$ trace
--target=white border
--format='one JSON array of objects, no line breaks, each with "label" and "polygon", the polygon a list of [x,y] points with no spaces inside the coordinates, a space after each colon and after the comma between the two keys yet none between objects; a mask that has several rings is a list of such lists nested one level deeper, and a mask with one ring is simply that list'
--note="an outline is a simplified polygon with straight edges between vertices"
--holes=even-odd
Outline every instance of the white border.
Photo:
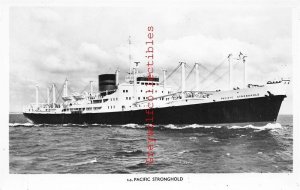
[{"label": "white border", "polygon": [[[113,189],[113,188],[148,189],[162,188],[169,189],[184,189],[188,188],[203,189],[286,189],[300,189],[299,160],[300,162],[299,145],[299,104],[299,100],[296,96],[300,94],[299,80],[300,82],[299,73],[300,31],[300,10],[298,4],[294,4],[280,0],[270,1],[264,1],[263,4],[271,4],[276,3],[276,6],[289,6],[294,7],[293,16],[293,92],[294,134],[294,147],[293,149],[294,159],[293,173],[273,174],[254,174],[250,173],[232,174],[146,174],[142,175],[132,174],[128,175],[124,174],[90,174],[86,175],[82,174],[70,174],[58,175],[38,174],[34,175],[30,174],[9,174],[9,160],[8,153],[9,143],[8,132],[9,88],[8,84],[9,74],[9,6],[70,6],[71,4],[67,2],[62,2],[55,0],[53,4],[46,1],[42,3],[35,1],[26,1],[28,4],[13,2],[15,3],[5,4],[0,7],[0,49],[1,79],[2,83],[1,89],[6,90],[1,92],[1,98],[0,119],[1,123],[0,128],[0,189],[71,189],[102,189],[106,188]],[[168,1],[160,2],[155,0],[151,2],[141,1],[132,1],[128,2],[114,1],[111,2],[107,1],[89,1],[89,3],[83,3],[77,0],[75,5],[78,6],[141,6],[146,4],[151,5],[167,5],[174,2]],[[184,182],[126,182],[127,178],[137,176],[180,176],[184,177]],[[204,3],[213,6],[227,3],[218,0]],[[195,1],[190,1],[190,5],[199,3]],[[231,2],[240,5],[244,2],[238,2],[231,1]],[[250,3],[253,4],[259,4],[258,0]],[[176,4],[183,4],[183,2],[176,1]],[[249,1],[245,1],[246,5]]]}]

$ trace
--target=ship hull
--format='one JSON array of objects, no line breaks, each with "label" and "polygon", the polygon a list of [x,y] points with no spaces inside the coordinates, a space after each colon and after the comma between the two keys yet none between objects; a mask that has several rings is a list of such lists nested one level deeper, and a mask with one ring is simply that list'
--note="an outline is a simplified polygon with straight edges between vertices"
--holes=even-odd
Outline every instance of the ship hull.
[{"label": "ship hull", "polygon": [[[154,108],[154,124],[215,124],[238,123],[261,123],[274,122],[276,121],[283,99],[287,96],[283,95],[278,95],[274,96],[270,96],[246,99],[196,104],[161,108]],[[82,123],[92,124],[96,123],[101,124],[129,124],[127,123],[143,124],[147,123],[145,119],[151,117],[145,114],[145,110],[136,110],[134,111],[113,112],[103,113],[85,113],[63,114],[54,114],[24,113],[24,116],[37,124],[65,124],[69,123],[78,124],[84,124]]]}]

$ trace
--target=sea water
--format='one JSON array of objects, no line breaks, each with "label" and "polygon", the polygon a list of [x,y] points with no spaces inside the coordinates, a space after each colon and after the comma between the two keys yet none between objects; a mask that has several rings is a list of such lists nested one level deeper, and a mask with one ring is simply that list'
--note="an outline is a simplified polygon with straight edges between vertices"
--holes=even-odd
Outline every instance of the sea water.
[{"label": "sea water", "polygon": [[125,125],[102,125],[98,124],[84,125],[67,124],[61,125],[47,125],[41,124],[37,125],[29,123],[21,114],[10,114],[9,133],[9,165],[10,173],[15,174],[50,173],[94,173],[98,174],[117,173],[212,173],[275,172],[292,172],[293,168],[293,115],[280,115],[276,123],[269,124],[259,127],[251,125],[242,126],[234,125],[214,125],[210,126],[200,125],[159,125],[155,127],[154,134],[156,141],[154,149],[154,164],[150,165],[145,164],[147,156],[147,131],[144,125],[129,124]]}]

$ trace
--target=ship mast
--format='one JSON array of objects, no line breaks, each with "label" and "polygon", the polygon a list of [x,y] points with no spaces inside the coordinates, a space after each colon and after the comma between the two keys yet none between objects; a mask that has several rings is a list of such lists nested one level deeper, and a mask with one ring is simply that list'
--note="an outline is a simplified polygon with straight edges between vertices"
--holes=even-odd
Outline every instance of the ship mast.
[{"label": "ship mast", "polygon": [[52,91],[53,95],[52,93],[53,97],[53,107],[54,109],[56,100],[55,95],[55,85],[53,82],[52,87]]},{"label": "ship mast", "polygon": [[136,69],[134,66],[133,71],[133,98],[135,104],[136,101]]},{"label": "ship mast", "polygon": [[92,96],[93,92],[93,81],[90,81],[90,93]]},{"label": "ship mast", "polygon": [[185,63],[183,62],[181,62],[182,71],[181,74],[181,89],[182,99],[184,99],[185,84]]},{"label": "ship mast", "polygon": [[115,73],[116,75],[116,82],[115,80],[116,84],[114,85],[118,86],[119,84],[119,73],[120,71],[118,67]]},{"label": "ship mast", "polygon": [[229,54],[227,58],[228,58],[229,68],[229,90],[232,90],[232,75],[233,75],[232,71],[232,67],[231,58],[232,54]]},{"label": "ship mast", "polygon": [[38,102],[39,102],[38,98],[39,94],[39,87],[37,83],[36,86],[36,105],[38,108]]},{"label": "ship mast", "polygon": [[135,62],[136,65],[133,67],[133,87],[134,95],[133,93],[134,102],[136,102],[136,82],[137,84],[136,74],[139,72],[137,71],[138,65],[140,62]]},{"label": "ship mast", "polygon": [[131,47],[131,36],[129,36],[128,41],[128,49],[129,53],[128,51],[129,55],[129,67],[130,65],[129,77],[131,80],[132,69],[131,62],[132,62]]},{"label": "ship mast", "polygon": [[48,86],[47,88],[47,103],[49,106],[50,102],[50,90]]},{"label": "ship mast", "polygon": [[167,70],[165,69],[163,69],[163,84],[164,90],[166,87],[166,83],[167,85],[166,80],[166,74]]},{"label": "ship mast", "polygon": [[195,63],[195,72],[196,86],[196,91],[199,91],[199,64],[197,63]]},{"label": "ship mast", "polygon": [[65,80],[64,91],[64,97],[67,97],[68,95],[68,79]]},{"label": "ship mast", "polygon": [[245,58],[248,56],[243,56],[243,59],[242,60],[244,64],[244,88],[247,88],[247,66]]}]

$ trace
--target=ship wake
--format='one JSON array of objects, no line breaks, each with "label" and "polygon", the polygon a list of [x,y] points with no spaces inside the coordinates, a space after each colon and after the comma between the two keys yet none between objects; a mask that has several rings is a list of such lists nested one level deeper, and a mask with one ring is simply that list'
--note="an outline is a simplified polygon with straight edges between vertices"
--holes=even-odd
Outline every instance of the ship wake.
[{"label": "ship wake", "polygon": [[[153,127],[157,130],[171,130],[186,131],[209,130],[207,131],[214,130],[222,129],[233,130],[245,130],[264,131],[268,131],[272,130],[281,129],[282,127],[280,123],[268,123],[264,125],[246,124],[245,123],[240,125],[238,124],[229,124],[201,125],[197,124],[185,125],[177,125],[173,124],[163,125],[156,125]],[[9,127],[84,127],[105,127],[109,128],[114,127],[118,127],[132,129],[146,129],[147,125],[132,124],[118,125],[93,124],[86,124],[82,125],[78,124],[55,124],[57,125],[49,124],[43,124],[23,123],[9,123]]]}]

